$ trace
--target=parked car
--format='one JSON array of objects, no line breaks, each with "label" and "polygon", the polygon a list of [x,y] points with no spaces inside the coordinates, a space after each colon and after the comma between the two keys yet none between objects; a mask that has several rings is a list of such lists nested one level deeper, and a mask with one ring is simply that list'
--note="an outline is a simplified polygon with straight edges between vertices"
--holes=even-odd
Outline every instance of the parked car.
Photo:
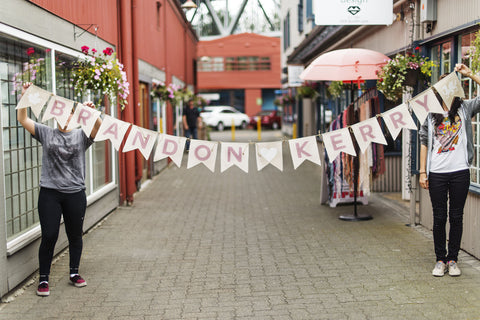
[{"label": "parked car", "polygon": [[235,127],[239,127],[244,129],[248,126],[249,118],[246,114],[240,112],[236,109],[232,107],[228,106],[210,106],[204,108],[200,115],[204,123],[208,126],[215,127],[219,131],[223,131],[225,127],[231,127],[233,122]]},{"label": "parked car", "polygon": [[257,119],[260,118],[260,120],[262,127],[267,127],[275,130],[280,128],[281,127],[282,119],[282,115],[280,111],[274,110],[265,110],[258,112],[255,116],[251,117],[250,116],[250,120],[249,124],[255,128],[256,128],[257,124]]}]

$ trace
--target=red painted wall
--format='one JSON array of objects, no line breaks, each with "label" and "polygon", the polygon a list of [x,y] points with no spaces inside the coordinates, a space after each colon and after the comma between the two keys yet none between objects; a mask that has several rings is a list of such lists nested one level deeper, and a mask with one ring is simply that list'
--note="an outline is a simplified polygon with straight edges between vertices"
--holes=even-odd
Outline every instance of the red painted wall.
[{"label": "red painted wall", "polygon": [[281,87],[280,42],[279,38],[268,37],[250,33],[243,33],[209,41],[199,41],[197,49],[197,60],[204,56],[212,57],[265,56],[270,56],[271,68],[269,71],[236,71],[214,72],[198,72],[198,90],[217,89],[278,88]]},{"label": "red painted wall", "polygon": [[[87,28],[89,24],[95,24],[99,27],[97,31],[98,36],[106,41],[111,43],[117,47],[118,41],[118,35],[117,31],[118,27],[117,12],[117,0],[80,0],[70,1],[48,0],[28,0],[31,2],[60,17],[84,28]],[[89,31],[94,34],[93,26]],[[96,48],[102,50],[105,48]]]}]

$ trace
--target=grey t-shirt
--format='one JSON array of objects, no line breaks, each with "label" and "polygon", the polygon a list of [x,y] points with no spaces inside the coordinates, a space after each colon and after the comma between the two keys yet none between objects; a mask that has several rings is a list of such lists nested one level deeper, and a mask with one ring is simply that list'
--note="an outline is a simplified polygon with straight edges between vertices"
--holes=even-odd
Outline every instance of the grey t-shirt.
[{"label": "grey t-shirt", "polygon": [[93,144],[93,140],[86,136],[82,129],[75,129],[69,132],[62,132],[56,128],[54,129],[42,124],[35,123],[35,138],[43,145],[42,166],[40,185],[42,187],[53,189],[66,193],[74,193],[85,189],[85,152],[89,146]]}]

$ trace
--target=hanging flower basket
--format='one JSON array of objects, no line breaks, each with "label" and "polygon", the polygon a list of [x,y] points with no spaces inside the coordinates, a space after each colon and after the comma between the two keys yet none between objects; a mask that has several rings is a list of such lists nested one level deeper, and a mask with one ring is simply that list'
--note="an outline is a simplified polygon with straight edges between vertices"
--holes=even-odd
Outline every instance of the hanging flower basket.
[{"label": "hanging flower basket", "polygon": [[405,77],[404,85],[407,86],[413,87],[417,84],[420,74],[420,70],[418,69],[407,69],[407,71]]},{"label": "hanging flower basket", "polygon": [[[80,59],[74,64],[73,73],[73,80],[75,92],[80,96],[86,94],[90,90],[94,92],[99,92],[101,96],[107,96],[111,102],[118,97],[118,102],[123,110],[127,103],[127,98],[129,94],[129,85],[126,74],[121,63],[116,58],[112,48],[106,48],[101,55],[97,55],[97,49],[91,49],[91,55],[84,59]],[[81,47],[83,54],[89,54],[90,48],[86,46]]]},{"label": "hanging flower basket", "polygon": [[[424,57],[417,54],[408,53],[406,56],[398,54],[380,69],[378,73],[377,88],[379,90],[384,94],[386,98],[392,101],[396,101],[400,99],[406,86],[414,86],[419,82],[429,85],[429,78],[432,73],[432,69],[435,65],[428,57]],[[421,49],[417,47],[416,50]]]}]

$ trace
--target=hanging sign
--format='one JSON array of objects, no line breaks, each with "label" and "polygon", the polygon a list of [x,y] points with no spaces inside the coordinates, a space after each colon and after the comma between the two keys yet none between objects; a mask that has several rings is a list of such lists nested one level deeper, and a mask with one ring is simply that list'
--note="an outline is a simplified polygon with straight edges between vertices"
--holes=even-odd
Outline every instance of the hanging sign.
[{"label": "hanging sign", "polygon": [[393,21],[393,0],[316,0],[314,3],[315,25],[390,25]]}]

